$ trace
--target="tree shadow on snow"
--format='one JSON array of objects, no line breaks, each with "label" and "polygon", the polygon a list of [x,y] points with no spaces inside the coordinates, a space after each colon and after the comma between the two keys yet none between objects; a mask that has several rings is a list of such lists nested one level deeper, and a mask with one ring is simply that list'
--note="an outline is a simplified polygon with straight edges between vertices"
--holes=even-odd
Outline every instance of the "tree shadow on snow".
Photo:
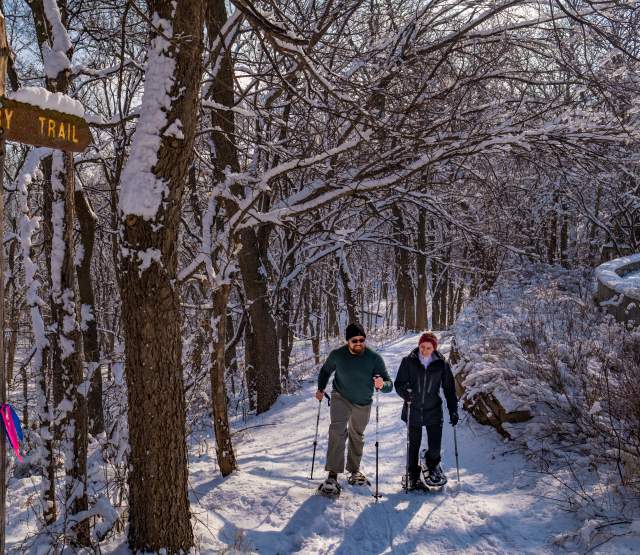
[{"label": "tree shadow on snow", "polygon": [[[400,492],[384,496],[377,504],[373,501],[361,512],[355,522],[345,531],[344,540],[336,551],[336,555],[349,555],[380,554],[390,549],[392,553],[399,553],[396,537],[402,533],[420,510],[427,503],[436,503],[429,516],[445,501],[445,497],[440,498],[417,493],[408,493]],[[409,547],[405,543],[402,547]]]},{"label": "tree shadow on snow", "polygon": [[[321,535],[331,534],[330,523],[324,516],[325,511],[334,502],[313,493],[298,508],[288,521],[282,530],[260,530],[242,529],[222,517],[224,524],[217,538],[224,543],[235,548],[241,552],[257,552],[263,554],[282,555],[300,551],[312,535],[316,534]],[[265,525],[264,519],[259,525]]]}]

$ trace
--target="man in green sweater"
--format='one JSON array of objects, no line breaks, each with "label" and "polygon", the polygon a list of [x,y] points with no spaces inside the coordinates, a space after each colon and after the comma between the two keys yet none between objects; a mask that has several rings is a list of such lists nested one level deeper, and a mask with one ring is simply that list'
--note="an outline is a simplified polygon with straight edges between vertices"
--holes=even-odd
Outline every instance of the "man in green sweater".
[{"label": "man in green sweater", "polygon": [[325,469],[329,473],[326,481],[320,487],[321,492],[330,495],[336,495],[341,491],[336,476],[345,470],[345,444],[348,436],[348,449],[346,469],[350,474],[348,480],[350,484],[364,485],[368,481],[359,469],[364,445],[364,432],[369,420],[374,388],[386,393],[392,391],[393,385],[381,356],[365,346],[366,336],[364,329],[361,325],[352,323],[347,326],[346,331],[347,344],[331,352],[320,371],[318,381],[318,389],[315,396],[318,401],[322,401],[325,389],[331,376],[335,371],[331,401],[328,446]]}]

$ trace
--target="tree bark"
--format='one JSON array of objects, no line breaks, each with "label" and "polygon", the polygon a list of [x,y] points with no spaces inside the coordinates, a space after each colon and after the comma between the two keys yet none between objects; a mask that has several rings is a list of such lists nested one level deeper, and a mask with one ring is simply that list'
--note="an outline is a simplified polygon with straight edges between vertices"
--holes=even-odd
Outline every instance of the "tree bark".
[{"label": "tree bark", "polygon": [[97,217],[93,211],[84,190],[80,188],[75,194],[75,206],[80,228],[80,237],[82,248],[82,256],[81,261],[77,269],[79,294],[82,305],[83,337],[85,360],[87,368],[87,375],[91,377],[87,401],[88,407],[89,431],[94,435],[104,432],[104,423],[102,393],[102,376],[99,362],[100,356],[95,306],[95,299],[91,275],[91,268],[94,246]]},{"label": "tree bark", "polygon": [[408,282],[409,269],[408,260],[408,253],[405,248],[407,241],[402,213],[398,205],[394,204],[392,207],[393,220],[392,222],[394,234],[397,244],[394,248],[395,260],[395,274],[397,301],[397,326],[403,329],[407,329],[407,324],[410,323],[411,318],[408,314],[408,310],[413,305],[409,298],[410,290],[410,286]]},{"label": "tree bark", "polygon": [[344,300],[346,305],[349,323],[355,323],[360,322],[360,315],[357,307],[355,285],[353,282],[352,274],[344,251],[340,251],[337,255],[337,261],[339,269],[339,272],[343,287]]},{"label": "tree bark", "polygon": [[211,354],[211,385],[214,428],[216,440],[216,449],[217,459],[222,476],[227,476],[237,468],[236,460],[232,443],[227,410],[227,399],[225,383],[225,354],[227,317],[226,312],[230,285],[224,284],[213,293],[213,309],[211,321],[211,327],[213,335]]},{"label": "tree bark", "polygon": [[416,300],[416,328],[419,330],[428,329],[427,299],[427,258],[425,253],[426,249],[426,215],[424,210],[420,210],[418,221],[418,225],[417,248],[419,252],[416,256],[416,273],[417,277]]},{"label": "tree bark", "polygon": [[[265,254],[260,247],[265,241],[264,235],[260,238],[252,228],[240,230],[236,239],[242,247],[238,259],[246,297],[248,318],[247,333],[254,335],[250,340],[251,346],[245,350],[245,359],[248,371],[246,380],[255,384],[257,398],[255,406],[258,414],[266,411],[273,405],[281,391],[281,384],[277,336],[274,332],[276,327],[269,302],[265,268]],[[235,142],[235,124],[233,111],[212,109],[211,114],[213,130],[211,136],[215,149],[212,161],[216,169],[214,176],[218,182],[224,179],[224,171],[228,167],[237,172],[239,168],[237,148]],[[224,50],[219,55],[221,59],[218,72],[209,92],[209,96],[223,106],[234,107],[233,70],[230,52],[223,46],[219,46]],[[207,19],[210,41],[215,40],[227,20],[227,14],[224,0],[211,0],[208,5]],[[221,197],[229,218],[238,210],[237,204]],[[237,183],[231,187],[233,195],[240,199],[244,196],[243,187]],[[219,45],[223,45],[227,42],[220,37]]]},{"label": "tree bark", "polygon": [[87,412],[86,397],[78,391],[83,381],[83,348],[79,322],[79,312],[75,262],[74,257],[74,213],[75,173],[72,153],[53,153],[51,186],[54,223],[52,275],[53,280],[52,295],[58,317],[58,326],[61,372],[64,404],[58,407],[60,421],[63,429],[66,478],[66,495],[68,515],[74,534],[72,541],[75,545],[87,546],[91,544],[89,520],[75,517],[88,510],[88,501],[86,489],[87,463]]},{"label": "tree bark", "polygon": [[338,286],[337,281],[332,274],[330,277],[331,287],[327,295],[327,323],[325,331],[327,340],[333,337],[339,336],[340,332],[338,320],[338,305],[337,301],[338,297]]},{"label": "tree bark", "polygon": [[[135,551],[158,551],[163,549],[171,555],[188,551],[194,546],[187,491],[187,456],[181,332],[182,315],[176,275],[178,235],[181,209],[188,169],[191,162],[198,110],[203,48],[204,0],[184,2],[159,0],[148,2],[153,22],[163,28],[151,28],[149,59],[142,104],[147,109],[138,121],[129,159],[121,177],[120,208],[120,227],[123,240],[120,283],[125,347],[129,434],[131,450],[129,460],[129,547]],[[154,202],[155,210],[143,207],[135,201],[137,193],[130,180],[135,183],[144,178],[148,198]],[[150,159],[147,138],[154,133],[156,163],[149,169],[143,165]],[[180,125],[181,135],[163,133],[170,125]],[[166,125],[157,130],[158,111],[162,113]],[[171,26],[171,43],[164,38],[167,24]],[[157,96],[158,87],[165,87],[167,98]],[[161,190],[149,187],[149,182],[162,184]],[[167,75],[166,65],[174,65],[174,70]]]}]

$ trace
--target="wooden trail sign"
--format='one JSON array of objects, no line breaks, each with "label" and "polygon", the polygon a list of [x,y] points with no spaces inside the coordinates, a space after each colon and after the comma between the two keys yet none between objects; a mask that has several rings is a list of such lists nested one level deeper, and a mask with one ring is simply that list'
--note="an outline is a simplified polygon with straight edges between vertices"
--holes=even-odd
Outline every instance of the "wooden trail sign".
[{"label": "wooden trail sign", "polygon": [[4,130],[4,139],[49,148],[72,152],[82,152],[91,142],[91,136],[88,124],[85,120],[77,116],[49,109],[45,109],[29,104],[0,96],[0,125]]}]

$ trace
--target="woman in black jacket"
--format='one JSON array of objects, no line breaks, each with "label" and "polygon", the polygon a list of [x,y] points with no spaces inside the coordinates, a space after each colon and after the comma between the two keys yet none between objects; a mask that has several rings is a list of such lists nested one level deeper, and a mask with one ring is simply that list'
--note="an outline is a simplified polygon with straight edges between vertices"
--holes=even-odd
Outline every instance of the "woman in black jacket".
[{"label": "woman in black jacket", "polygon": [[427,332],[420,337],[419,347],[403,358],[394,383],[396,391],[405,401],[402,412],[402,420],[407,422],[408,403],[411,403],[409,430],[409,449],[408,460],[409,480],[408,489],[426,489],[420,478],[419,452],[422,436],[422,425],[427,430],[428,448],[425,454],[425,463],[428,473],[426,480],[427,485],[434,486],[444,485],[447,480],[440,465],[443,418],[442,401],[439,393],[441,388],[444,392],[451,423],[454,427],[458,421],[457,400],[453,375],[449,365],[437,350],[437,339],[435,335]]}]

